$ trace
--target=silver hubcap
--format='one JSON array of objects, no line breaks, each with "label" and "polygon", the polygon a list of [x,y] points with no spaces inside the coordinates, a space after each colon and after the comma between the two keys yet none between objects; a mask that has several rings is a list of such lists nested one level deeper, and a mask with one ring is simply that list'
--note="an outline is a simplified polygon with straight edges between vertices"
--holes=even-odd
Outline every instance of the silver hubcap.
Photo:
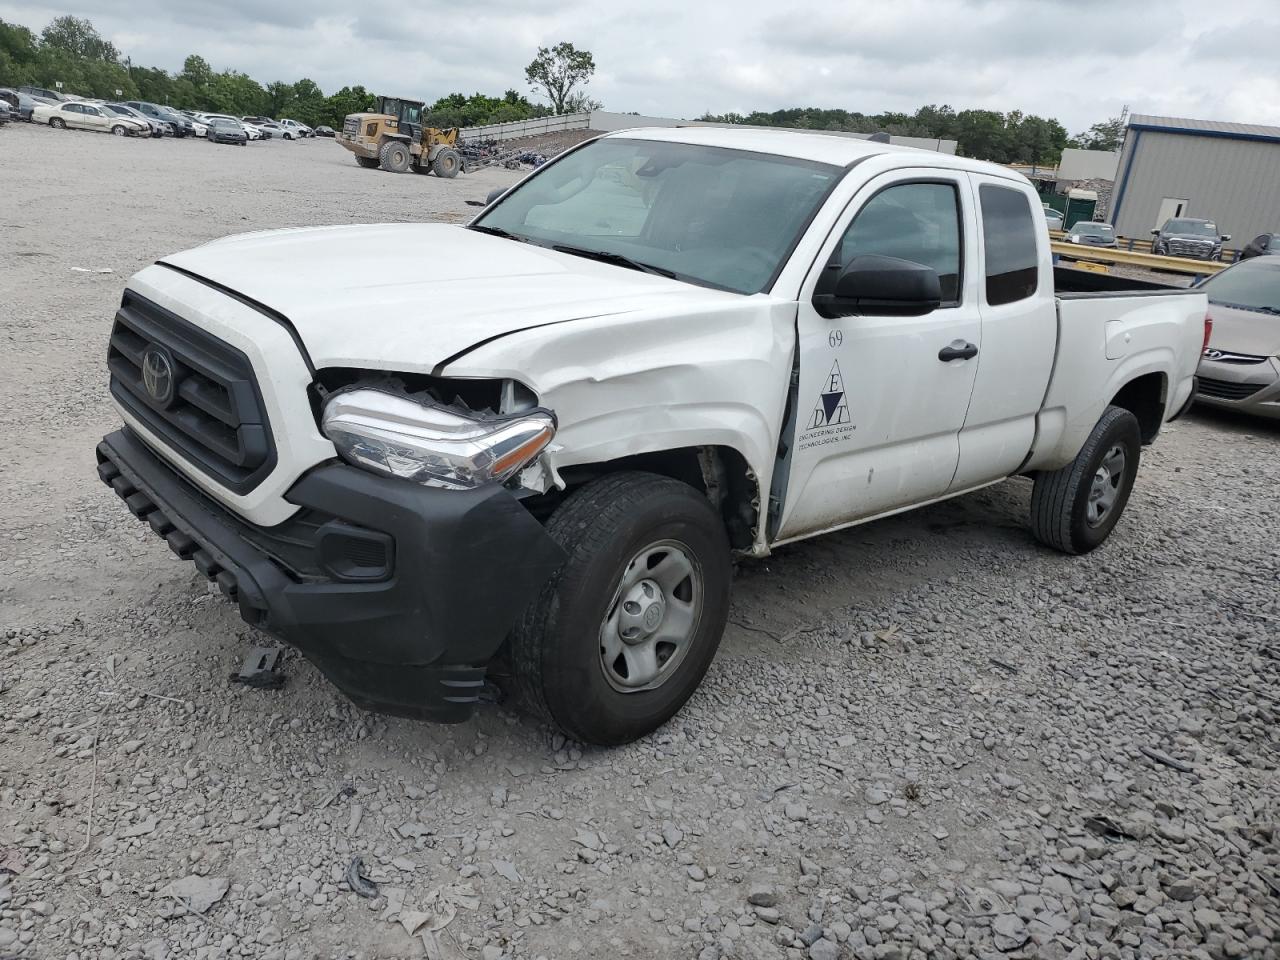
[{"label": "silver hubcap", "polygon": [[687,653],[699,623],[703,592],[701,570],[688,547],[681,543],[669,540],[655,543],[639,551],[625,567],[599,632],[601,666],[606,679],[615,690],[625,693],[656,689],[672,676]]},{"label": "silver hubcap", "polygon": [[1091,486],[1087,508],[1086,518],[1089,526],[1096,526],[1102,523],[1110,514],[1119,495],[1120,487],[1123,482],[1127,459],[1124,447],[1115,444],[1107,453],[1102,460],[1094,476]]}]

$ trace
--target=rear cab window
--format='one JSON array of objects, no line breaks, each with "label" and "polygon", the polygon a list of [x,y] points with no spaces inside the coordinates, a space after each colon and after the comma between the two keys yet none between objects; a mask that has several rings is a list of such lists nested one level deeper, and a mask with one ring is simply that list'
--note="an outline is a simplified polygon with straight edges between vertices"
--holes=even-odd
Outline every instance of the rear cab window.
[{"label": "rear cab window", "polygon": [[1039,272],[1038,233],[1029,200],[1024,192],[1014,188],[984,183],[979,189],[983,241],[985,253],[985,294],[987,305],[996,306],[1016,302],[1033,296],[1038,288]]}]

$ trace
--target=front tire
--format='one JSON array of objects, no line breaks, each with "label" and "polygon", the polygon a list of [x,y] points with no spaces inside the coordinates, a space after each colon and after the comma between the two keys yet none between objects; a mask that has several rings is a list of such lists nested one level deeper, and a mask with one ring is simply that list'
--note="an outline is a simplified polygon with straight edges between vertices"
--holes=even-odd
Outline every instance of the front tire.
[{"label": "front tire", "polygon": [[455,178],[461,170],[461,157],[455,149],[445,147],[440,150],[431,164],[432,172],[439,177],[449,179]]},{"label": "front tire", "polygon": [[123,125],[114,125],[111,130],[112,135],[120,137],[125,136],[127,131]]},{"label": "front tire", "polygon": [[719,645],[727,619],[731,576],[730,549],[722,521],[706,497],[687,484],[654,474],[631,472],[608,475],[576,491],[558,507],[547,524],[547,531],[568,556],[515,627],[511,641],[511,662],[521,700],[527,709],[579,741],[614,746],[640,738],[672,718],[698,687]]},{"label": "front tire", "polygon": [[1087,553],[1103,543],[1121,517],[1136,480],[1141,450],[1141,431],[1137,419],[1129,410],[1109,405],[1073,462],[1060,469],[1036,474],[1031,501],[1031,525],[1034,535],[1043,543],[1070,555]]},{"label": "front tire", "polygon": [[380,163],[383,169],[393,172],[402,173],[409,170],[412,158],[408,145],[402,141],[392,140],[384,144],[380,151]]}]

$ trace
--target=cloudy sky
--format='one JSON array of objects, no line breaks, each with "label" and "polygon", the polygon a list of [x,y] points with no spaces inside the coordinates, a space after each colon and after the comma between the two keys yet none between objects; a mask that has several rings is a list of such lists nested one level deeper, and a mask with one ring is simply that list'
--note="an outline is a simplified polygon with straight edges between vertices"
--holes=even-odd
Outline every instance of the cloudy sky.
[{"label": "cloudy sky", "polygon": [[644,3],[569,0],[460,2],[369,0],[80,0],[70,7],[0,1],[0,18],[39,29],[62,12],[87,17],[135,63],[176,70],[191,51],[202,54],[216,69],[235,68],[263,82],[311,77],[326,93],[347,84],[429,100],[451,91],[498,93],[511,86],[524,90],[523,69],[539,46],[567,39],[593,52],[599,69],[588,91],[609,109],[675,117],[800,105],[839,107],[871,113],[937,103],[1054,115],[1074,133],[1128,105],[1135,112],[1280,125],[1280,0],[1243,0],[1207,5],[1199,0],[849,0],[791,0],[650,0]]}]

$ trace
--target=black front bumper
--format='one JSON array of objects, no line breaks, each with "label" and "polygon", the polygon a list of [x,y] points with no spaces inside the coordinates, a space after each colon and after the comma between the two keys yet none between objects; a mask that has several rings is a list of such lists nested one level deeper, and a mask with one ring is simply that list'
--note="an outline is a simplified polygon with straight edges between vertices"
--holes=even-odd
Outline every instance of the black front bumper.
[{"label": "black front bumper", "polygon": [[321,464],[300,478],[285,498],[301,508],[296,516],[274,528],[255,527],[212,500],[157,456],[132,430],[126,428],[106,436],[97,448],[99,476],[183,559],[190,559],[238,605],[243,620],[295,646],[356,703],[371,709],[445,722],[465,721],[480,696],[486,668],[519,616],[564,557],[562,551],[510,492],[498,485],[463,491],[436,489],[373,474],[339,462]]}]

